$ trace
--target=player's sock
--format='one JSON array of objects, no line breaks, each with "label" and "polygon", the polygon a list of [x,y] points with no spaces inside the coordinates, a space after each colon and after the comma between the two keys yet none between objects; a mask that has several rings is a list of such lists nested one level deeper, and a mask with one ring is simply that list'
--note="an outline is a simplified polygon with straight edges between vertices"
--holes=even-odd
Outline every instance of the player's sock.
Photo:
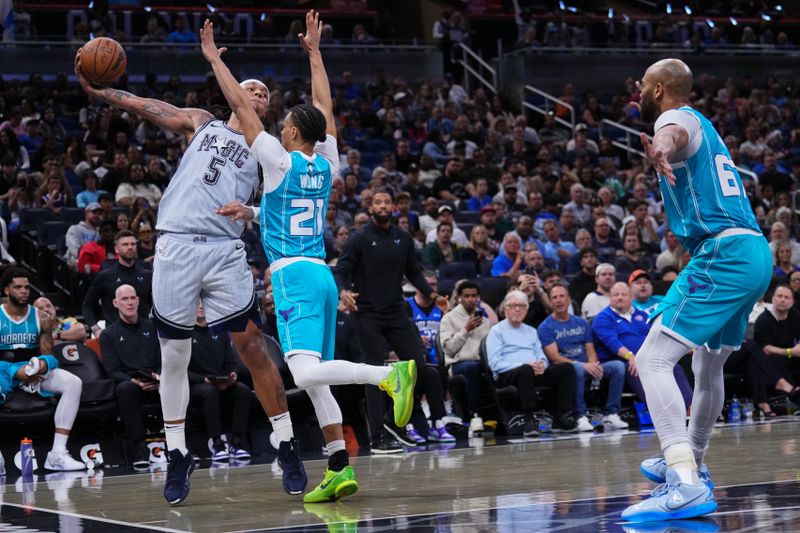
[{"label": "player's sock", "polygon": [[695,485],[699,483],[699,479],[697,473],[697,468],[693,451],[688,443],[679,443],[669,447],[664,450],[664,456],[668,467],[673,469],[678,475],[683,483],[691,485]]},{"label": "player's sock", "polygon": [[328,469],[332,471],[339,471],[349,465],[349,457],[345,449],[345,440],[335,440],[326,444],[326,448],[329,454]]},{"label": "player's sock", "polygon": [[180,451],[185,457],[189,451],[186,446],[185,431],[185,422],[169,424],[166,422],[164,426],[167,446],[168,451],[176,449]]},{"label": "player's sock", "polygon": [[437,429],[441,429],[445,427],[445,424],[443,420],[439,419],[434,422],[434,424]]},{"label": "player's sock", "polygon": [[66,446],[69,436],[59,433],[55,433],[52,448],[52,452],[62,452],[66,451]]},{"label": "player's sock", "polygon": [[287,410],[287,412],[268,418],[278,441],[279,442],[290,441],[293,437],[293,428],[290,414]]}]

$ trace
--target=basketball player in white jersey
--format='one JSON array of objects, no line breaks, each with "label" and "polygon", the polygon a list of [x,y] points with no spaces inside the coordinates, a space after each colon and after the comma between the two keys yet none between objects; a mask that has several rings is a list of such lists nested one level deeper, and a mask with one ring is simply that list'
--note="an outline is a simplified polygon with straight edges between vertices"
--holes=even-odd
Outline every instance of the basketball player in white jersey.
[{"label": "basketball player in white jersey", "polygon": [[[198,305],[202,300],[210,326],[229,330],[237,352],[252,374],[256,394],[269,417],[280,445],[278,459],[283,471],[283,486],[288,494],[300,494],[306,489],[307,477],[298,453],[281,377],[270,357],[261,334],[259,310],[241,236],[244,229],[243,222],[215,215],[214,210],[231,202],[250,203],[259,187],[260,170],[244,139],[239,118],[234,112],[227,121],[217,120],[206,110],[190,108],[180,109],[159,100],[138,97],[128,92],[92,85],[80,72],[80,50],[76,58],[75,73],[82,88],[89,95],[148,120],[158,126],[187,137],[189,145],[160,202],[157,228],[160,232],[155,254],[153,284],[153,318],[159,332],[162,361],[161,385],[160,389],[169,461],[164,496],[174,506],[188,497],[194,462],[185,442],[185,416],[190,395],[187,371],[191,354],[191,333],[194,327]],[[269,98],[268,89],[261,81],[251,79],[241,83],[252,108],[261,119],[266,113]]]}]

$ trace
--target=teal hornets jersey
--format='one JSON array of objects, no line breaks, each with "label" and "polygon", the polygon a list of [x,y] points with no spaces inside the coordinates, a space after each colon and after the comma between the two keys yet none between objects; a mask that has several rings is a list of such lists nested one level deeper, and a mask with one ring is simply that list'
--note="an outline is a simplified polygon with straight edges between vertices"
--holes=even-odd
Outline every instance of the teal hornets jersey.
[{"label": "teal hornets jersey", "polygon": [[670,227],[685,249],[694,256],[699,243],[729,228],[743,228],[761,232],[754,215],[737,170],[723,141],[711,123],[702,114],[690,107],[686,106],[663,113],[656,123],[655,131],[668,124],[677,124],[683,126],[689,134],[689,144],[684,154],[676,154],[678,160],[671,163],[676,179],[676,185],[672,187],[663,176],[659,176],[661,192]]},{"label": "teal hornets jersey", "polygon": [[10,318],[5,309],[5,306],[0,306],[0,350],[5,350],[9,351],[23,349],[33,350],[34,349],[38,350],[39,344],[39,319],[38,310],[29,303],[27,313],[23,319],[16,321]]},{"label": "teal hornets jersey", "polygon": [[266,133],[261,133],[252,146],[253,152],[263,167],[265,183],[260,212],[260,223],[262,243],[270,263],[286,258],[307,258],[324,259],[326,255],[323,235],[325,215],[332,185],[332,178],[338,171],[338,155],[335,138],[329,135],[325,142],[317,144],[311,157],[297,151],[287,153],[277,141]]}]

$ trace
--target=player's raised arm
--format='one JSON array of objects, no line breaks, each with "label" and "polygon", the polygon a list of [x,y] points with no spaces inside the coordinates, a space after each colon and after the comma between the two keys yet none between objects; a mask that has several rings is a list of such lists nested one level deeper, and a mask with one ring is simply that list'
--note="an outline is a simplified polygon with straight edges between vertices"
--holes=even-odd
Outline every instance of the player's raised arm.
[{"label": "player's raised arm", "polygon": [[82,89],[89,95],[98,98],[112,106],[120,108],[137,115],[149,121],[158,126],[177,134],[191,136],[197,128],[214,115],[205,110],[193,108],[187,108],[181,109],[160,100],[139,97],[126,91],[111,88],[92,84],[82,73],[80,67],[80,58],[81,52],[79,49],[75,61],[75,73]]},{"label": "player's raised arm", "polygon": [[241,127],[248,145],[252,145],[258,134],[264,130],[263,125],[252,105],[246,92],[239,84],[221,58],[221,55],[228,49],[224,48],[217,48],[213,36],[213,24],[210,20],[206,20],[200,32],[201,42],[201,48],[204,56],[210,64],[215,74],[218,83],[229,105],[241,123]]},{"label": "player's raised arm", "polygon": [[324,114],[326,121],[326,134],[336,137],[336,129],[333,111],[333,106],[329,82],[319,47],[321,35],[322,23],[319,19],[319,13],[311,9],[306,15],[306,35],[298,34],[298,38],[309,56],[312,82],[312,104]]}]

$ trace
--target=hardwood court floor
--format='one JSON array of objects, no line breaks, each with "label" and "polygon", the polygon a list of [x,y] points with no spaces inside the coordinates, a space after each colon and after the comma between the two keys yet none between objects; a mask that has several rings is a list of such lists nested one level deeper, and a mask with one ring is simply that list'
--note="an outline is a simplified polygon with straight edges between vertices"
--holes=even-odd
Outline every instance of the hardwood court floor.
[{"label": "hardwood court floor", "polygon": [[[162,499],[164,472],[118,476],[57,473],[39,477],[32,491],[11,479],[1,488],[0,533],[5,524],[67,533],[97,531],[136,531],[147,530],[213,532],[282,529],[309,531],[377,531],[664,531],[639,527],[622,527],[618,512],[654,487],[639,474],[638,462],[658,450],[654,433],[619,432],[552,439],[513,441],[502,445],[413,452],[393,457],[362,456],[352,459],[362,488],[358,494],[342,503],[304,506],[299,497],[289,497],[281,490],[279,474],[270,464],[227,469],[197,469],[193,475],[191,497],[181,506],[170,508]],[[800,531],[800,418],[795,417],[768,423],[718,427],[714,435],[708,462],[716,487],[720,510],[705,521],[673,523],[668,531]],[[324,459],[305,462],[312,483],[319,483],[325,464]]]}]

